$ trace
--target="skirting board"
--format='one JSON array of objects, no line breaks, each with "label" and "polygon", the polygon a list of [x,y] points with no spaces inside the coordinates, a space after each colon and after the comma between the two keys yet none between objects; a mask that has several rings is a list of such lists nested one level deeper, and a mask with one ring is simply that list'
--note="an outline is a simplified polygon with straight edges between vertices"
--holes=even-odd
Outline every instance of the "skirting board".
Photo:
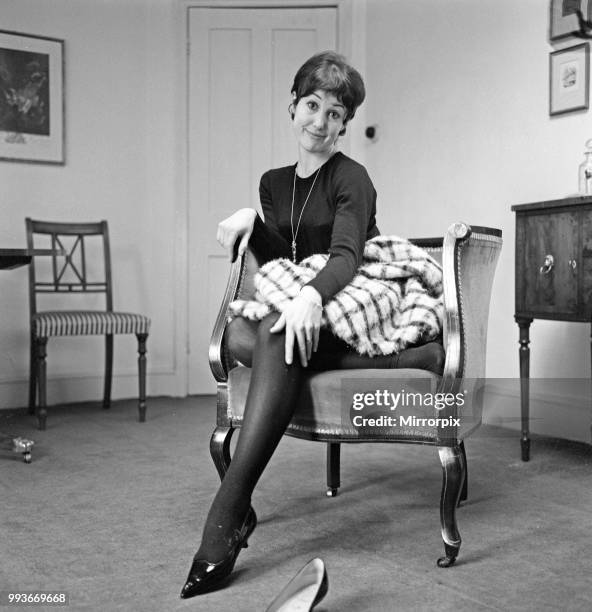
[{"label": "skirting board", "polygon": [[[530,400],[529,425],[531,433],[583,442],[591,444],[592,386],[590,379],[531,379],[530,384]],[[520,379],[487,379],[484,401],[483,422],[513,430],[521,431]]]}]

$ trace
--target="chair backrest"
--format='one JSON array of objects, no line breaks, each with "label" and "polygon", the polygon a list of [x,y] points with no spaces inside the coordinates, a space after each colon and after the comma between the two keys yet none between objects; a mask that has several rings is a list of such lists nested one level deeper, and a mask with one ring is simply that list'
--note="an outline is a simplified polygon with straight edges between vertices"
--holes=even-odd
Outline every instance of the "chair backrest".
[{"label": "chair backrest", "polygon": [[29,269],[29,299],[31,315],[37,312],[37,294],[58,294],[62,295],[105,294],[105,310],[113,311],[111,266],[108,227],[107,221],[78,223],[41,221],[26,218],[27,248],[51,248],[57,252],[54,256],[39,258],[34,257]]}]

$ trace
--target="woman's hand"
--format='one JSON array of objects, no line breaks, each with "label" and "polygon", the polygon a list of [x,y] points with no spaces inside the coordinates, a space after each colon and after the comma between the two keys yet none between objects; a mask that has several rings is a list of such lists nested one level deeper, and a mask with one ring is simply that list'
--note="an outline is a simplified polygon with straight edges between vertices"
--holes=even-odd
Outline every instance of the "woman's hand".
[{"label": "woman's hand", "polygon": [[303,367],[307,366],[312,354],[318,347],[322,310],[322,300],[320,295],[313,287],[305,286],[301,290],[298,296],[293,299],[270,330],[271,334],[282,331],[285,327],[285,361],[289,366],[292,362],[294,349],[294,341],[297,341],[300,360]]},{"label": "woman's hand", "polygon": [[223,247],[229,250],[229,256],[231,261],[233,261],[233,252],[236,241],[240,238],[240,243],[238,249],[238,256],[242,255],[247,247],[249,239],[252,233],[257,212],[251,208],[242,208],[229,217],[220,222],[218,226],[216,239]]}]

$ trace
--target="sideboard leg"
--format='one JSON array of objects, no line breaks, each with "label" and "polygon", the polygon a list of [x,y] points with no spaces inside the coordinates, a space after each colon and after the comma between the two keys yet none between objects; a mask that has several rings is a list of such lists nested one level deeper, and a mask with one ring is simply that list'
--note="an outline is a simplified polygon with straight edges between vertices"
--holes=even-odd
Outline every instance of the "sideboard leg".
[{"label": "sideboard leg", "polygon": [[529,416],[529,374],[530,352],[529,328],[532,322],[532,318],[516,317],[516,321],[519,327],[519,342],[520,346],[519,350],[520,372],[521,410],[521,426],[522,430],[521,441],[521,453],[523,461],[529,461],[530,457]]}]

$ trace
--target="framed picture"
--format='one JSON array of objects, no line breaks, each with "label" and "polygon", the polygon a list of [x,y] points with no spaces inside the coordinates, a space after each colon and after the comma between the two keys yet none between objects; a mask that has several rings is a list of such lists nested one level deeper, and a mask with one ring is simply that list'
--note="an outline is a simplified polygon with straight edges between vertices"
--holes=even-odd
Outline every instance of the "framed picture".
[{"label": "framed picture", "polygon": [[14,161],[65,164],[64,149],[64,40],[0,30],[0,159]]},{"label": "framed picture", "polygon": [[550,115],[556,115],[589,108],[589,43],[583,43],[578,45],[550,53],[550,95],[549,108]]},{"label": "framed picture", "polygon": [[583,19],[588,21],[592,20],[592,0],[551,0],[550,5],[550,26],[549,37],[551,41],[561,39],[572,35],[580,30],[578,15],[579,10]]}]

